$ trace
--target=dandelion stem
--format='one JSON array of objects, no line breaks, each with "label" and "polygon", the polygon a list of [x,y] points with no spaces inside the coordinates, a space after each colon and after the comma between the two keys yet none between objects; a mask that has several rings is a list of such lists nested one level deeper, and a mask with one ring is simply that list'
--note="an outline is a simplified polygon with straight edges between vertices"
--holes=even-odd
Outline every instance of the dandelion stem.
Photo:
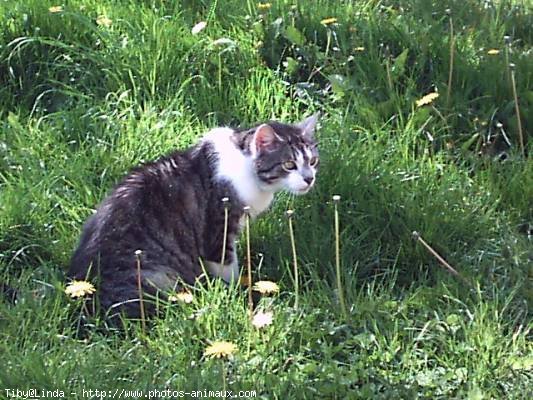
[{"label": "dandelion stem", "polygon": [[143,251],[139,250],[135,251],[137,270],[137,282],[139,297],[140,308],[141,324],[143,335],[146,333],[146,322],[145,311],[144,307],[143,296],[141,280],[141,262],[140,257]]},{"label": "dandelion stem", "polygon": [[327,40],[325,52],[325,59],[327,59],[329,53],[329,49],[331,44],[331,31],[328,27],[327,32]]},{"label": "dandelion stem", "polygon": [[222,59],[220,51],[218,54],[218,69],[217,74],[218,90],[221,91],[222,89]]},{"label": "dandelion stem", "polygon": [[511,83],[510,59],[510,53],[511,37],[506,35],[505,35],[503,39],[504,39],[505,51],[505,62],[507,66],[507,73],[506,77],[508,83]]},{"label": "dandelion stem", "polygon": [[297,258],[295,239],[292,221],[292,217],[295,211],[291,210],[287,210],[286,214],[288,218],[289,232],[291,241],[291,245],[293,261],[294,280],[295,284],[295,301],[294,308],[298,310],[299,304],[299,278]]},{"label": "dandelion stem", "polygon": [[348,316],[342,284],[341,278],[340,257],[340,228],[338,208],[338,204],[340,200],[340,196],[338,195],[333,196],[334,206],[335,237],[335,247],[336,269],[336,280],[339,299],[340,304],[342,313],[345,320],[346,320]]},{"label": "dandelion stem", "polygon": [[[93,262],[92,261],[89,265],[88,270],[86,274],[85,280],[88,281],[90,280],[91,272],[93,266]],[[91,302],[92,314],[90,315],[96,315],[95,304],[94,298]],[[84,307],[85,305],[85,299],[84,301]]]},{"label": "dandelion stem", "polygon": [[225,364],[224,360],[221,360],[222,366],[222,381],[223,393],[227,392],[226,391],[226,371]]},{"label": "dandelion stem", "polygon": [[386,65],[387,83],[388,81],[389,90],[392,95],[393,92],[393,85],[390,67],[390,62],[388,57],[387,56],[385,67]]},{"label": "dandelion stem", "polygon": [[249,283],[248,292],[248,304],[250,317],[252,317],[253,312],[252,283],[251,259],[250,236],[250,207],[246,206],[244,209],[245,220],[246,240],[247,265],[248,285]]},{"label": "dandelion stem", "polygon": [[83,298],[83,301],[82,306],[80,309],[80,311],[78,319],[76,326],[76,335],[79,336],[81,327],[81,320],[82,322],[84,312],[86,308],[85,307],[85,298]]},{"label": "dandelion stem", "polygon": [[413,231],[412,235],[414,239],[422,244],[439,262],[445,268],[454,275],[461,279],[465,282],[469,284],[469,282],[455,269],[426,242],[417,231]]},{"label": "dandelion stem", "polygon": [[451,97],[451,93],[453,76],[454,60],[454,55],[455,39],[454,34],[453,19],[451,14],[449,18],[450,34],[450,47],[449,70],[448,83],[447,92],[447,96],[446,103],[448,108],[450,103]]},{"label": "dandelion stem", "polygon": [[511,77],[511,82],[513,95],[515,106],[516,117],[520,144],[521,151],[523,156],[525,157],[525,148],[520,113],[518,98],[517,94],[515,76],[515,65],[510,63]]},{"label": "dandelion stem", "polygon": [[221,261],[220,263],[222,267],[225,264],[226,248],[227,241],[228,219],[228,206],[229,198],[225,196],[222,200],[222,201],[224,208],[224,223],[223,238],[222,249]]}]

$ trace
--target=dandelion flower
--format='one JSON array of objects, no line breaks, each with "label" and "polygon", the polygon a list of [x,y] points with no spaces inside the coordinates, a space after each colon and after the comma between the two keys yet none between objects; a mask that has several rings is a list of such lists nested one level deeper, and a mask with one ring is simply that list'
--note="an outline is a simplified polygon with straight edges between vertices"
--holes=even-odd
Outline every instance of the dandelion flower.
[{"label": "dandelion flower", "polygon": [[259,311],[253,316],[252,321],[252,325],[258,329],[271,325],[273,321],[273,313],[269,311],[265,312],[263,311]]},{"label": "dandelion flower", "polygon": [[82,296],[93,294],[96,290],[92,283],[85,281],[81,281],[75,280],[68,284],[65,290],[66,294],[73,298],[84,297]]},{"label": "dandelion flower", "polygon": [[187,304],[191,303],[194,299],[194,297],[190,292],[186,291],[182,291],[174,295],[170,295],[168,298],[169,302],[174,302],[179,301]]},{"label": "dandelion flower", "polygon": [[337,22],[337,18],[332,17],[330,18],[326,18],[320,21],[320,23],[327,26],[333,24]]},{"label": "dandelion flower", "polygon": [[490,55],[497,55],[501,52],[500,51],[499,49],[491,49],[487,51],[487,54]]},{"label": "dandelion flower", "polygon": [[440,96],[439,95],[437,92],[433,92],[424,96],[418,100],[416,102],[416,106],[419,107],[430,104],[436,99]]},{"label": "dandelion flower", "polygon": [[206,28],[207,24],[205,21],[200,21],[202,22],[199,22],[195,25],[193,27],[191,31],[192,34],[195,35],[202,31],[202,30]]},{"label": "dandelion flower", "polygon": [[257,6],[258,9],[261,10],[267,10],[271,8],[271,3],[258,3]]},{"label": "dandelion flower", "polygon": [[230,358],[238,349],[236,345],[230,342],[224,341],[217,341],[208,346],[204,351],[204,356],[210,358]]},{"label": "dandelion flower", "polygon": [[279,287],[275,282],[269,281],[257,281],[253,286],[253,290],[260,292],[262,294],[267,294],[278,293],[279,291]]},{"label": "dandelion flower", "polygon": [[112,23],[112,20],[106,16],[102,15],[101,15],[97,17],[96,21],[97,25],[106,27],[110,27]]},{"label": "dandelion flower", "polygon": [[51,13],[58,13],[63,11],[63,7],[61,6],[53,6],[48,9],[48,11]]}]

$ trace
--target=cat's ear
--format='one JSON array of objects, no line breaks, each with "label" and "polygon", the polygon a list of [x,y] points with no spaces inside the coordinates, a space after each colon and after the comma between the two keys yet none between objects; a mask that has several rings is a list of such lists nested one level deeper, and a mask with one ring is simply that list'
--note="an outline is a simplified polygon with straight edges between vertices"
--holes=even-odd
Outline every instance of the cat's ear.
[{"label": "cat's ear", "polygon": [[265,150],[272,150],[281,140],[274,130],[270,125],[266,124],[262,124],[255,130],[253,142],[254,148],[257,152]]},{"label": "cat's ear", "polygon": [[314,134],[317,123],[319,117],[319,113],[316,113],[311,116],[307,118],[300,123],[298,125],[302,132],[302,136],[312,138],[314,137]]}]

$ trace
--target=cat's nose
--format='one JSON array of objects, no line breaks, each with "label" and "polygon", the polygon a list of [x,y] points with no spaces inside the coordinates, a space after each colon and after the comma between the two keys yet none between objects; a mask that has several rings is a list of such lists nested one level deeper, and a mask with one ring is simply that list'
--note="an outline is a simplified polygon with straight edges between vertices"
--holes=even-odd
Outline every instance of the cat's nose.
[{"label": "cat's nose", "polygon": [[314,177],[310,177],[312,176],[308,177],[304,177],[303,180],[309,185],[311,185],[313,182],[314,181]]}]

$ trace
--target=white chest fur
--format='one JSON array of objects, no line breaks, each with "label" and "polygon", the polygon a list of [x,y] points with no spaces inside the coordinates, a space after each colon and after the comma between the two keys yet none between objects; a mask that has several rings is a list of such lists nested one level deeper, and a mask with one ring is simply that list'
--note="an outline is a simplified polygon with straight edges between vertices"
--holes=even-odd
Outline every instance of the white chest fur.
[{"label": "white chest fur", "polygon": [[228,181],[233,185],[241,201],[246,205],[250,207],[252,217],[256,216],[268,208],[273,198],[273,193],[268,191],[261,190],[258,184],[257,178],[253,169],[253,161],[251,156],[246,156],[237,148],[232,140],[233,130],[229,128],[217,128],[212,130],[204,137],[204,141],[209,141],[213,146],[215,151],[218,155],[218,162],[216,179]]}]

